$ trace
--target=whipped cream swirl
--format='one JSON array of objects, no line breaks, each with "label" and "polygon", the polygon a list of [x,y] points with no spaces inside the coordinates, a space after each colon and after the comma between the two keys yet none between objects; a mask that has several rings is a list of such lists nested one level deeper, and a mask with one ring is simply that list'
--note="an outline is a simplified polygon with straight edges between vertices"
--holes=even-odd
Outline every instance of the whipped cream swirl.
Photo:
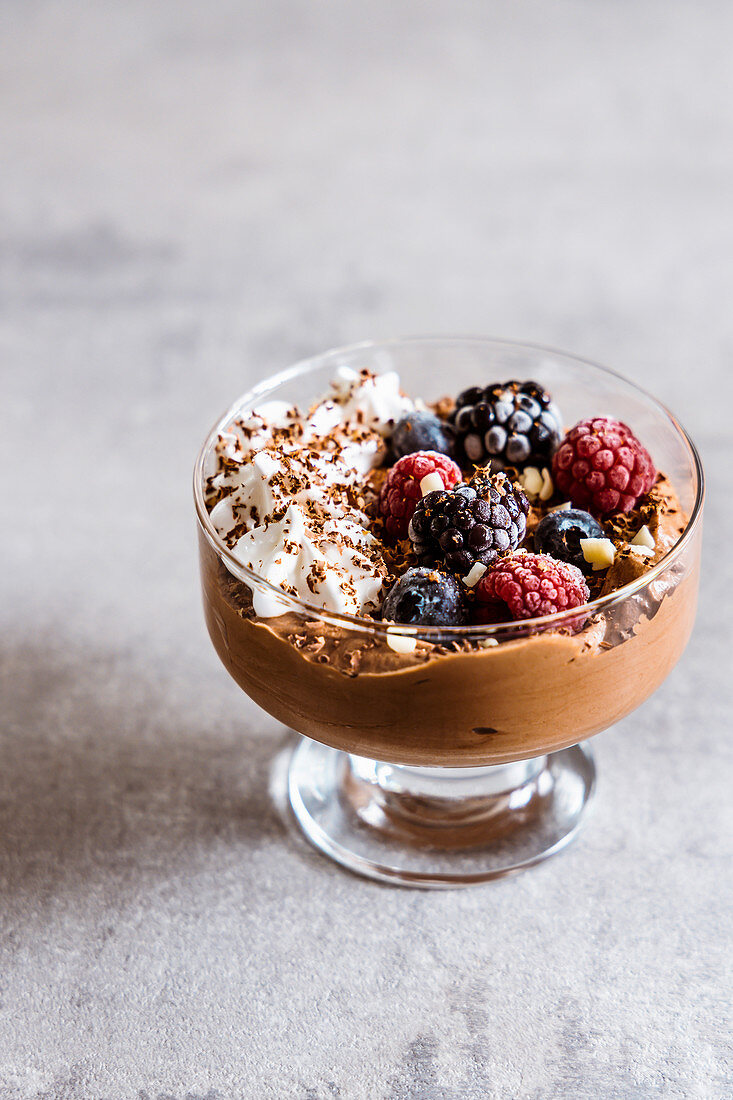
[{"label": "whipped cream swirl", "polygon": [[[214,504],[210,511],[211,522],[239,562],[285,592],[332,611],[359,614],[377,604],[387,571],[379,542],[370,531],[362,485],[372,468],[382,461],[386,447],[385,439],[396,421],[414,409],[414,403],[400,392],[398,376],[393,371],[379,375],[340,368],[331,384],[331,392],[304,415],[284,402],[269,401],[234,421],[220,435],[209,458],[207,489]],[[254,591],[254,611],[263,618],[283,614],[285,606],[273,593]]]}]

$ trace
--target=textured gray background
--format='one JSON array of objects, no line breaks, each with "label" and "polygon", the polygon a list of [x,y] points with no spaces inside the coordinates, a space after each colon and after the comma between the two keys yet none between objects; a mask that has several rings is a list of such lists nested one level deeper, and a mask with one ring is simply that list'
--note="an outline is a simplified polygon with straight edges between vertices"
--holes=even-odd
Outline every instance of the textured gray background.
[{"label": "textured gray background", "polygon": [[[3,525],[0,768],[0,1097],[5,1100],[312,1098],[730,1098],[730,718],[731,454],[733,251],[733,7],[717,2],[330,2],[325,0],[87,3],[6,0],[0,9],[0,247]],[[198,442],[219,410],[260,375],[336,343],[399,333],[463,331],[521,337],[575,350],[634,376],[678,411],[700,443],[710,476],[706,565],[697,633],[677,671],[638,713],[595,741],[602,782],[594,818],[579,843],[556,861],[520,878],[470,892],[431,894],[392,891],[346,875],[288,836],[268,795],[268,777],[284,731],[247,701],[219,666],[202,628],[188,475]]]}]

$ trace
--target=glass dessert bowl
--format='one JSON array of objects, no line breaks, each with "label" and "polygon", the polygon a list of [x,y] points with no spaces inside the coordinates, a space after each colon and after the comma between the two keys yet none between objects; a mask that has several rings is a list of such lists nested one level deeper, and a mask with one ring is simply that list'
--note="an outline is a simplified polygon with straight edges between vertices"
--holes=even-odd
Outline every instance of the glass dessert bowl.
[{"label": "glass dessert bowl", "polygon": [[[194,480],[205,618],[212,641],[227,671],[254,701],[301,736],[289,760],[288,795],[295,818],[312,844],[344,866],[372,878],[404,885],[443,887],[473,884],[521,870],[560,850],[577,832],[595,788],[595,769],[587,740],[637,708],[661,684],[684,650],[696,615],[704,476],[695,447],[675,418],[648,394],[607,369],[549,349],[490,339],[395,339],[331,351],[275,375],[238,400],[210,432],[197,459]],[[395,461],[386,453],[395,419],[413,408],[402,404],[401,392],[437,405],[446,394],[504,379],[530,380],[553,395],[567,425],[602,415],[621,419],[643,441],[661,474],[631,512],[602,520],[615,545],[614,573],[588,569],[585,603],[533,618],[513,619],[469,613],[458,625],[382,621],[375,601],[358,614],[342,610],[374,595],[395,563],[385,566],[361,532],[319,556],[285,506],[300,493],[309,516],[311,485],[321,481],[323,454],[313,454],[313,472],[275,469],[260,445],[263,420],[252,410],[270,410],[276,423],[293,422],[293,409],[310,410],[297,418],[309,428],[334,408],[334,401],[314,405],[340,376],[342,413],[366,372],[380,393],[354,414],[367,429],[326,447],[352,458],[351,446],[369,452],[373,469]],[[260,485],[285,487],[290,496],[254,541],[251,522],[239,522],[238,507],[248,509],[261,524],[245,481],[223,496],[219,487],[238,466],[243,446]],[[552,454],[548,452],[545,475],[535,466],[511,472],[534,498],[529,520],[569,506],[551,483]],[[378,494],[355,483],[353,491],[327,490],[346,533],[352,508],[379,513]],[[481,564],[453,582],[467,590],[488,571]],[[381,417],[385,446],[368,427],[369,417]],[[522,527],[519,560],[533,539]],[[432,474],[424,483],[424,495],[439,486]],[[253,568],[253,546],[264,565]]]}]

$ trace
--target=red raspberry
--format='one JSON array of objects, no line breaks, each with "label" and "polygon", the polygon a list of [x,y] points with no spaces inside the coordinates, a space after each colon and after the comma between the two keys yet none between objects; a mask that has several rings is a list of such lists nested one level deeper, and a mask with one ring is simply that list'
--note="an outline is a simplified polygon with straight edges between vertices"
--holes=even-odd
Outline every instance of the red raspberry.
[{"label": "red raspberry", "polygon": [[438,473],[445,489],[450,489],[462,481],[462,474],[459,466],[446,455],[433,451],[418,451],[401,457],[390,470],[382,486],[379,499],[379,513],[383,518],[387,533],[394,540],[407,538],[409,523],[417,504],[423,498],[419,482],[430,473]]},{"label": "red raspberry", "polygon": [[553,458],[552,471],[555,487],[575,505],[600,516],[616,512],[628,512],[634,507],[638,499],[650,490],[657,475],[652,458],[627,425],[617,420],[604,417],[597,417],[579,422],[567,434]]},{"label": "red raspberry", "polygon": [[483,576],[474,589],[478,601],[484,604],[499,600],[507,605],[513,619],[525,619],[553,614],[579,606],[588,601],[589,591],[581,571],[571,564],[559,561],[545,554],[534,554],[525,552],[501,559]]}]

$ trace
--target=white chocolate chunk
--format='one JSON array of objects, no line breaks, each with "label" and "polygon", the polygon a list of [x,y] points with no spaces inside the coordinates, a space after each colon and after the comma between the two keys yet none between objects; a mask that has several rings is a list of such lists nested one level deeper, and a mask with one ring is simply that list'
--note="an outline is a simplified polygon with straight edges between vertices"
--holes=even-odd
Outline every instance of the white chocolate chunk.
[{"label": "white chocolate chunk", "polygon": [[643,525],[631,541],[630,545],[637,547],[644,547],[653,551],[655,548],[655,541],[647,525]]},{"label": "white chocolate chunk", "polygon": [[607,538],[588,538],[579,540],[583,555],[586,561],[593,566],[594,572],[607,568],[613,563],[615,555],[615,548],[613,542]]},{"label": "white chocolate chunk", "polygon": [[483,649],[490,648],[498,645],[499,643],[497,639],[492,637],[484,638],[478,640],[478,646]]},{"label": "white chocolate chunk", "polygon": [[571,501],[567,501],[559,505],[557,505],[549,509],[548,510],[547,514],[552,512],[570,510],[572,507]]},{"label": "white chocolate chunk", "polygon": [[539,498],[542,502],[550,499],[554,491],[553,483],[548,469],[544,468],[541,473],[542,483],[539,493]]},{"label": "white chocolate chunk", "polygon": [[424,476],[420,482],[420,488],[423,497],[431,492],[445,489],[444,483],[439,473],[434,471]]},{"label": "white chocolate chunk", "polygon": [[399,654],[409,654],[415,651],[417,640],[414,636],[408,636],[393,632],[391,627],[387,634],[387,644],[393,651]]},{"label": "white chocolate chunk", "polygon": [[655,552],[654,548],[645,545],[635,544],[633,542],[629,544],[629,548],[636,554],[646,557],[653,557]]},{"label": "white chocolate chunk", "polygon": [[540,495],[543,487],[543,476],[537,467],[526,467],[519,479],[525,492],[531,497],[536,497]]},{"label": "white chocolate chunk", "polygon": [[465,585],[470,588],[474,587],[487,571],[487,567],[483,564],[479,562],[476,562],[468,573],[463,579]]}]

